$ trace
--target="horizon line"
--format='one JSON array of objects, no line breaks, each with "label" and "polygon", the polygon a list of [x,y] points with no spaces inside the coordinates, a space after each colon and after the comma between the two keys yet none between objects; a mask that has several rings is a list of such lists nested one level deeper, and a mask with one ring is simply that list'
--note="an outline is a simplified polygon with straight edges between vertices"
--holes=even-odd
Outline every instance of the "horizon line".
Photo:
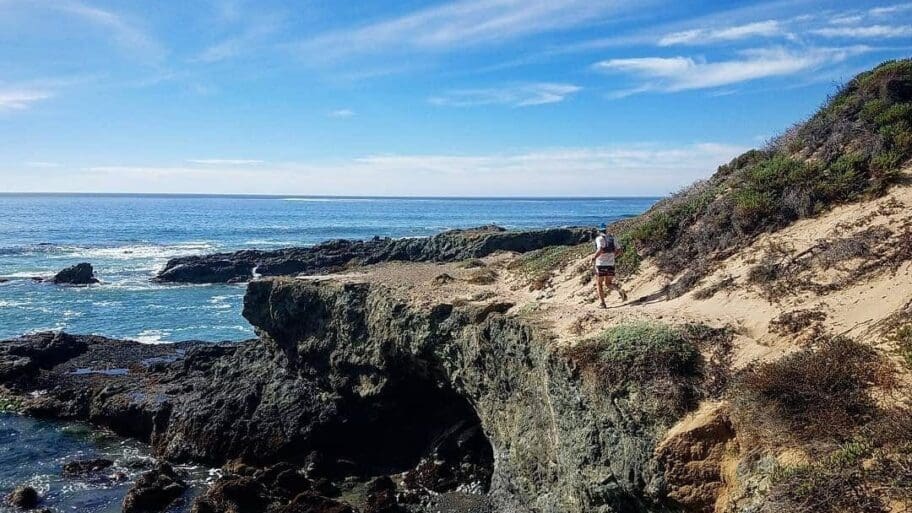
[{"label": "horizon line", "polygon": [[148,193],[132,192],[68,192],[31,191],[27,192],[0,192],[0,197],[25,196],[78,196],[89,197],[94,196],[127,197],[213,197],[275,199],[372,199],[407,200],[411,199],[458,200],[522,200],[526,199],[547,200],[623,199],[662,199],[670,194],[658,195],[600,196],[572,196],[568,195],[554,196],[519,195],[515,196],[444,196],[422,195],[336,195],[316,194],[312,195],[300,194],[232,193],[160,193],[152,192]]}]

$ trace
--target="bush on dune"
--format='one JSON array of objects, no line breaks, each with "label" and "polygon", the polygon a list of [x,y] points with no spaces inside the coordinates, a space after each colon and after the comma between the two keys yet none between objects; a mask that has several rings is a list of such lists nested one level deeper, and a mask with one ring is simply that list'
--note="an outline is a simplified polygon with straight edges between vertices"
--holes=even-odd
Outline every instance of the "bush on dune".
[{"label": "bush on dune", "polygon": [[652,322],[633,322],[612,327],[595,337],[581,342],[565,352],[577,367],[585,380],[607,395],[614,397],[635,397],[631,404],[643,409],[649,422],[671,422],[693,408],[701,397],[717,395],[726,385],[729,373],[732,335],[728,329],[695,324],[673,326]]},{"label": "bush on dune", "polygon": [[[644,257],[653,257],[662,272],[673,276],[701,261],[696,267],[709,271],[709,260],[724,257],[751,241],[758,234],[783,228],[796,220],[818,214],[835,205],[881,194],[901,178],[900,169],[912,156],[912,59],[887,62],[852,79],[808,121],[792,128],[761,150],[751,150],[720,167],[710,180],[696,184],[658,203],[639,219],[616,226],[619,239],[629,241]],[[636,272],[635,265],[620,268],[621,273]]]}]

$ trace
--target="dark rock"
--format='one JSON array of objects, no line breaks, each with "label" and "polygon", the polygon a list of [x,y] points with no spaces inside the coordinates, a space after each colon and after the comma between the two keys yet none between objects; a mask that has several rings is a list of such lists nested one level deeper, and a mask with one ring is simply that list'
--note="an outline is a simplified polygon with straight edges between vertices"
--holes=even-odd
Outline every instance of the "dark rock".
[{"label": "dark rock", "polygon": [[20,486],[7,496],[6,501],[11,506],[26,510],[36,508],[40,501],[40,497],[37,491],[32,486]]},{"label": "dark rock", "polygon": [[8,278],[0,278],[0,283],[6,283],[10,281]]},{"label": "dark rock", "polygon": [[396,484],[388,477],[384,476],[373,479],[368,485],[367,492],[368,494],[364,513],[399,513],[405,511],[397,504],[396,497]]},{"label": "dark rock", "polygon": [[331,273],[353,266],[392,261],[449,262],[483,257],[498,251],[526,252],[549,246],[580,244],[593,238],[593,230],[582,228],[558,228],[533,231],[509,231],[493,225],[467,230],[451,230],[431,237],[402,239],[376,238],[364,241],[346,240],[332,240],[310,247],[280,249],[271,251],[249,250],[200,256],[181,257],[170,260],[154,280],[160,282],[191,283],[225,283],[251,280],[255,275],[270,276]]},{"label": "dark rock", "polygon": [[76,265],[62,270],[53,277],[51,281],[56,284],[83,285],[97,284],[100,281],[95,278],[92,265],[88,263],[80,263]]},{"label": "dark rock", "polygon": [[140,476],[124,498],[122,509],[123,513],[157,513],[163,511],[182,496],[187,488],[187,484],[181,479],[170,465],[162,463],[152,470]]},{"label": "dark rock", "polygon": [[103,458],[97,458],[95,459],[70,461],[64,465],[62,470],[62,474],[67,477],[82,476],[100,471],[111,467],[114,463],[112,460]]}]

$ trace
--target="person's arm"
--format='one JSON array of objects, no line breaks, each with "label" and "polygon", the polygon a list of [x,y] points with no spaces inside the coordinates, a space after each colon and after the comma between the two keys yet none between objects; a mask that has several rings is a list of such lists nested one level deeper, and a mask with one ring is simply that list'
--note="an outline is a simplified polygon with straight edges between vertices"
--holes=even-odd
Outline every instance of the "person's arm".
[{"label": "person's arm", "polygon": [[603,255],[605,252],[605,245],[601,244],[597,244],[597,249],[595,253],[592,258],[592,261],[595,262],[599,256]]}]

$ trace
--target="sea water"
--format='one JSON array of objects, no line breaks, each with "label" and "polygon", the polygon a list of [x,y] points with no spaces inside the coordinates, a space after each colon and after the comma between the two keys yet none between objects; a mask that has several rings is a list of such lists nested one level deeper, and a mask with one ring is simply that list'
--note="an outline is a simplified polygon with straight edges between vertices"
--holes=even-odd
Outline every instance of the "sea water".
[{"label": "sea water", "polygon": [[[513,229],[587,225],[592,226],[641,213],[654,203],[656,198],[510,199],[367,198],[135,195],[44,195],[0,194],[0,277],[10,280],[0,284],[0,339],[43,330],[61,330],[81,334],[96,334],[153,343],[187,340],[242,340],[253,336],[253,330],[240,314],[245,285],[162,285],[149,281],[171,257],[255,248],[262,249],[312,245],[329,239],[350,238],[429,236],[448,229],[472,227],[491,223]],[[33,281],[32,276],[50,277],[62,268],[81,262],[91,262],[102,285],[87,287],[65,287]]]}]

